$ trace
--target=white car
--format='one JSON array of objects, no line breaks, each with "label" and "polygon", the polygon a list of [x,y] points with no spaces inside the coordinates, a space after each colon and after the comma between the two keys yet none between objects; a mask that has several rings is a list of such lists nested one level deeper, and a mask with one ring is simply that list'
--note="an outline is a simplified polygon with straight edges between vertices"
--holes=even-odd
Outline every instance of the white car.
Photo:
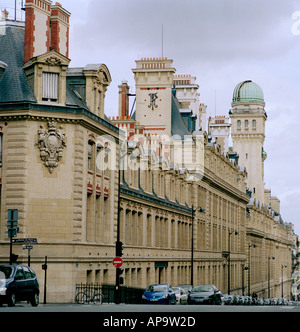
[{"label": "white car", "polygon": [[188,300],[188,294],[185,290],[180,287],[172,287],[172,288],[175,293],[176,297],[176,304],[187,304]]}]

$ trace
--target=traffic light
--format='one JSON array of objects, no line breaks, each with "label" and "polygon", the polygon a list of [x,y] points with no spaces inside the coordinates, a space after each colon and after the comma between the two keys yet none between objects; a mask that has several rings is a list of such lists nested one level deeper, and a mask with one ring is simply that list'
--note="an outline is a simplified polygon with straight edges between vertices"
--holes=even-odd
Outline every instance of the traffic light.
[{"label": "traffic light", "polygon": [[42,270],[45,270],[46,272],[47,268],[47,264],[43,264],[42,266]]},{"label": "traffic light", "polygon": [[8,237],[11,238],[16,237],[18,230],[18,210],[16,209],[11,209],[7,211],[7,221]]},{"label": "traffic light", "polygon": [[17,263],[17,260],[19,256],[14,254],[11,255],[11,260],[12,264]]},{"label": "traffic light", "polygon": [[116,256],[118,257],[122,257],[123,255],[123,243],[119,241],[117,241],[116,244]]}]

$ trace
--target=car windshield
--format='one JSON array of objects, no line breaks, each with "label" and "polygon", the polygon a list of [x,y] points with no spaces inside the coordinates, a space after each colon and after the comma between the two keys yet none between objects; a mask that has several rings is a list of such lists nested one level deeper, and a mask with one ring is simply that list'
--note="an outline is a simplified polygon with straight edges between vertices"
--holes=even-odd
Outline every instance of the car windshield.
[{"label": "car windshield", "polygon": [[214,290],[212,286],[210,285],[202,285],[198,286],[195,286],[192,290],[192,292],[213,292]]},{"label": "car windshield", "polygon": [[167,292],[168,290],[168,286],[166,285],[150,285],[146,290],[146,292]]},{"label": "car windshield", "polygon": [[12,267],[6,266],[0,266],[0,279],[6,279],[10,278],[13,272],[13,271]]}]

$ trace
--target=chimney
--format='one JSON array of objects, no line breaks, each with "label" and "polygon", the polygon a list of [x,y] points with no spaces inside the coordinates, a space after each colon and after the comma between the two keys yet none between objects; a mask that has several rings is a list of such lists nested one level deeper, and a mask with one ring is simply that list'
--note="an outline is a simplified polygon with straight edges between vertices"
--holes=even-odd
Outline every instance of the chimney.
[{"label": "chimney", "polygon": [[26,0],[25,8],[26,12],[25,19],[25,40],[24,59],[24,63],[28,62],[32,58],[39,55],[49,52],[50,46],[50,23],[51,5],[51,1],[47,0]]},{"label": "chimney", "polygon": [[127,81],[122,81],[122,84],[118,86],[119,90],[119,116],[128,118],[127,117],[129,116],[129,90],[130,88]]},{"label": "chimney", "polygon": [[71,14],[63,8],[60,3],[56,2],[56,4],[51,7],[51,49],[56,51],[69,58],[69,19]]}]

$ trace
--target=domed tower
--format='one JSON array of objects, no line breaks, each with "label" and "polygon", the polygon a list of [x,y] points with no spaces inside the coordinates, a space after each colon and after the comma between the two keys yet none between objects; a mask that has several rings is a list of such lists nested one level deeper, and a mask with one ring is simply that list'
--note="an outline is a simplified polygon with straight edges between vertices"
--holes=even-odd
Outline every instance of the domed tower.
[{"label": "domed tower", "polygon": [[245,166],[247,171],[247,186],[252,192],[252,196],[263,203],[264,201],[264,161],[267,156],[264,150],[265,130],[265,121],[268,119],[265,111],[265,104],[263,91],[257,84],[251,81],[245,81],[240,83],[235,87],[233,95],[232,108],[230,115],[232,126],[231,133],[233,144],[233,148],[239,155],[239,166]]}]

